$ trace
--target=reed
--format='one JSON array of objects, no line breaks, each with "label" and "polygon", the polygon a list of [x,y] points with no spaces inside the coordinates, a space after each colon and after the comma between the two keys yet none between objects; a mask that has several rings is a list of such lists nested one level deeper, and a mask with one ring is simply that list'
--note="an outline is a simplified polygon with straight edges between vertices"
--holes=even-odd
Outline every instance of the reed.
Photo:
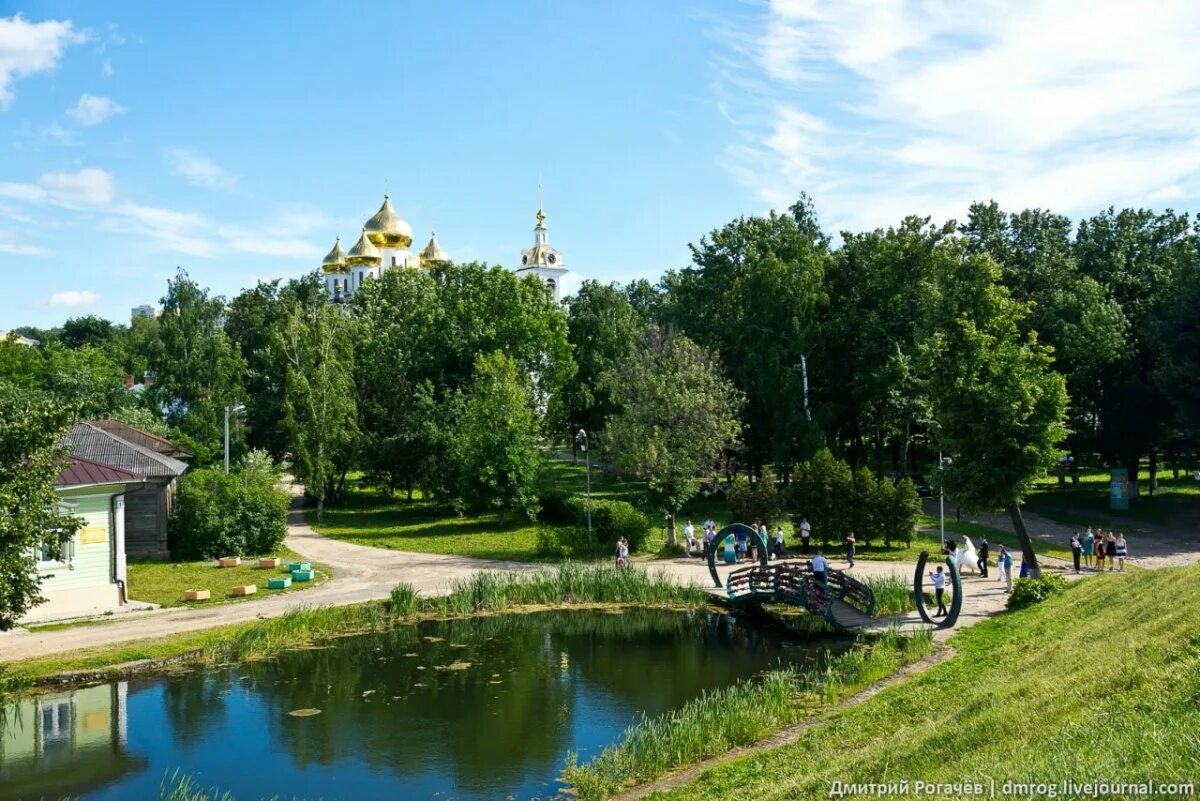
[{"label": "reed", "polygon": [[876,617],[885,617],[903,614],[915,608],[912,589],[909,583],[903,578],[893,575],[863,578],[863,582],[871,588],[874,594],[876,602],[874,613]]}]

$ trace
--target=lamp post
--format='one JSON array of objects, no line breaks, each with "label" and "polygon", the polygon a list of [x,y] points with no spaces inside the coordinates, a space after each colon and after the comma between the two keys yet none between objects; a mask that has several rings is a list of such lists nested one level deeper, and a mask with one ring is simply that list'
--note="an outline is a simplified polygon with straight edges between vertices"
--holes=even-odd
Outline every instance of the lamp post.
[{"label": "lamp post", "polygon": [[586,430],[582,428],[576,433],[575,440],[585,454],[586,492],[586,511],[587,527],[589,534],[592,532],[592,523],[590,503],[590,453],[588,447],[588,436]]},{"label": "lamp post", "polygon": [[236,414],[244,410],[245,406],[241,404],[237,404],[231,407],[227,405],[224,409],[224,471],[227,475],[230,469],[229,450],[229,422],[231,414]]},{"label": "lamp post", "polygon": [[952,464],[952,459],[943,456],[939,449],[938,479],[939,485],[939,506],[940,532],[941,544],[943,552],[945,548],[945,530],[944,523],[945,519],[944,508],[944,480],[943,476],[945,468],[947,464]]}]

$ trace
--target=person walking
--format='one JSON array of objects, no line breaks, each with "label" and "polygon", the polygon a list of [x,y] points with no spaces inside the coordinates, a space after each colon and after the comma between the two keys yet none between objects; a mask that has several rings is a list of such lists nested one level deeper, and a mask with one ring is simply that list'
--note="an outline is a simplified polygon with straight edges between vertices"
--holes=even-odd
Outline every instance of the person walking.
[{"label": "person walking", "polygon": [[1012,567],[1013,563],[1011,554],[1007,549],[1002,546],[1001,549],[1000,561],[1002,573],[1002,577],[1006,584],[1007,591],[1011,593],[1012,589]]},{"label": "person walking", "polygon": [[1115,566],[1116,554],[1116,537],[1111,530],[1106,533],[1105,540],[1105,552],[1108,559],[1109,572],[1112,572]]},{"label": "person walking", "polygon": [[776,555],[779,559],[783,559],[785,554],[785,549],[784,532],[781,526],[778,526],[776,530],[775,539]]},{"label": "person walking", "polygon": [[823,585],[826,581],[828,565],[827,561],[820,549],[818,549],[815,555],[810,562],[812,571],[816,579]]},{"label": "person walking", "polygon": [[1072,553],[1075,573],[1078,574],[1081,572],[1081,559],[1083,547],[1079,532],[1075,531],[1072,535],[1070,546]]},{"label": "person walking", "polygon": [[1095,568],[1097,572],[1103,572],[1106,554],[1106,545],[1103,530],[1097,530],[1095,541]]},{"label": "person walking", "polygon": [[1123,572],[1125,560],[1127,556],[1127,542],[1123,533],[1119,533],[1115,541],[1115,549],[1114,556],[1118,563],[1118,572]]},{"label": "person walking", "polygon": [[809,551],[811,532],[811,526],[805,517],[800,525],[802,552],[807,554]]},{"label": "person walking", "polygon": [[848,563],[848,568],[853,568],[855,564],[856,541],[854,533],[850,532],[846,537],[844,542],[846,559]]},{"label": "person walking", "polygon": [[935,571],[929,574],[934,586],[936,599],[938,606],[934,617],[944,616],[948,614],[944,599],[946,580],[946,576],[943,566],[939,565]]},{"label": "person walking", "polygon": [[691,521],[689,519],[684,528],[685,539],[686,543],[686,555],[690,557],[691,556],[696,545],[694,527]]},{"label": "person walking", "polygon": [[977,562],[981,577],[988,578],[988,559],[990,547],[986,537],[982,537],[977,550],[978,559]]},{"label": "person walking", "polygon": [[1091,527],[1089,527],[1082,541],[1082,553],[1084,566],[1090,568],[1093,563],[1093,557],[1095,546],[1095,534]]}]

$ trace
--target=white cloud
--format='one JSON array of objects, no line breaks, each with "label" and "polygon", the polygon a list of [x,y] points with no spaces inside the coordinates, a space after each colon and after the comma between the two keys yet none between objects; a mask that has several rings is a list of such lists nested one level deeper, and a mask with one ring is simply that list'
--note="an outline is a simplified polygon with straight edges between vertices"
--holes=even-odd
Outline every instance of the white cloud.
[{"label": "white cloud", "polygon": [[46,172],[38,178],[37,185],[45,194],[46,200],[65,205],[101,205],[111,202],[115,193],[112,175],[102,169],[86,168],[75,172]]},{"label": "white cloud", "polygon": [[47,253],[45,249],[31,245],[25,242],[20,232],[12,229],[0,229],[0,252],[22,255],[43,255]]},{"label": "white cloud", "polygon": [[84,290],[68,290],[55,292],[51,294],[49,301],[50,306],[55,307],[77,307],[93,304],[98,301],[100,296],[96,292]]},{"label": "white cloud", "polygon": [[237,176],[208,158],[189,148],[178,148],[168,151],[167,155],[173,166],[175,173],[181,175],[193,185],[214,189],[232,189],[237,183]]},{"label": "white cloud", "polygon": [[1090,212],[1108,205],[1200,197],[1200,65],[1200,4],[1176,0],[1134,5],[1114,0],[1022,0],[1018,2],[914,0],[880,3],[857,0],[773,0],[753,39],[744,30],[724,44],[740,58],[718,88],[723,112],[743,137],[725,153],[724,166],[768,203],[785,203],[807,190],[833,226],[870,227],[895,223],[907,212],[962,217],[970,200],[994,198],[1007,207],[1042,206],[1066,213]]},{"label": "white cloud", "polygon": [[64,49],[68,46],[86,41],[87,35],[75,29],[70,21],[47,21],[32,23],[17,14],[11,17],[0,18],[0,110],[7,109],[14,97],[12,84],[16,78],[52,71],[57,68]]},{"label": "white cloud", "polygon": [[113,116],[124,112],[125,108],[118,103],[107,97],[90,95],[85,93],[80,98],[76,105],[67,110],[67,114],[81,126],[96,126]]}]

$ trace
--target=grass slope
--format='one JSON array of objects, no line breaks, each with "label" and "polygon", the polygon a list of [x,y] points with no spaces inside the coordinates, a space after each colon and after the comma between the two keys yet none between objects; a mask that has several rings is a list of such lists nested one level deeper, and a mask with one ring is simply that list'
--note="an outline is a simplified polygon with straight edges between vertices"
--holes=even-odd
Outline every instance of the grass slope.
[{"label": "grass slope", "polygon": [[708,771],[695,782],[654,798],[694,801],[700,799],[754,798],[760,801],[829,798],[832,783],[915,782],[1007,781],[1193,781],[1200,759],[1200,593],[1195,592],[1200,566],[1092,578],[1037,606],[989,620],[957,634],[951,642],[958,654],[925,672],[813,727],[795,744],[757,754]]}]

